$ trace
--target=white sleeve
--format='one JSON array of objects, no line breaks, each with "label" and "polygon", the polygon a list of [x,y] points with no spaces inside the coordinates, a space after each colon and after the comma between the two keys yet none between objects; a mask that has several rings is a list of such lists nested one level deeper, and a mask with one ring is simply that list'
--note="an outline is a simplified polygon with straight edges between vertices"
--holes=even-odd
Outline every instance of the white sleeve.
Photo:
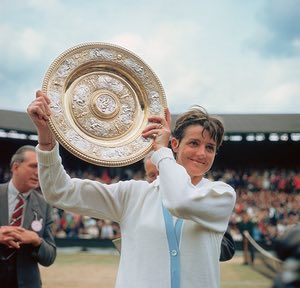
[{"label": "white sleeve", "polygon": [[109,185],[101,183],[97,181],[77,179],[78,178],[70,178],[64,169],[59,154],[58,144],[57,143],[52,151],[41,151],[38,146],[36,148],[38,159],[39,178],[42,191],[46,201],[59,208],[91,217],[109,219],[118,222],[121,217],[123,206],[122,204],[124,195],[121,191],[127,190],[122,185],[129,186],[121,182]]},{"label": "white sleeve", "polygon": [[159,189],[161,192],[163,204],[174,216],[194,221],[207,228],[219,232],[225,232],[229,221],[230,215],[234,207],[236,196],[234,189],[229,185],[220,181],[213,182],[208,180],[202,185],[196,186],[191,183],[191,179],[184,167],[176,163],[172,151],[167,148],[162,148],[153,153],[151,160],[159,170]]}]

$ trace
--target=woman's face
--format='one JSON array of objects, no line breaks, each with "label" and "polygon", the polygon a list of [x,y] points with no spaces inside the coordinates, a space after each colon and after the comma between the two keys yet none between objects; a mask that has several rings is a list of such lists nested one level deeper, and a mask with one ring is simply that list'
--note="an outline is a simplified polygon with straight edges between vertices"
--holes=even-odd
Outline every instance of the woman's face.
[{"label": "woman's face", "polygon": [[187,171],[191,178],[193,185],[197,184],[202,178],[205,173],[210,169],[213,163],[216,153],[216,142],[212,139],[207,131],[203,131],[203,127],[200,125],[190,125],[185,130],[184,136],[180,142],[176,139],[172,137],[171,143],[173,151],[176,153],[176,159],[177,163],[183,166]]}]

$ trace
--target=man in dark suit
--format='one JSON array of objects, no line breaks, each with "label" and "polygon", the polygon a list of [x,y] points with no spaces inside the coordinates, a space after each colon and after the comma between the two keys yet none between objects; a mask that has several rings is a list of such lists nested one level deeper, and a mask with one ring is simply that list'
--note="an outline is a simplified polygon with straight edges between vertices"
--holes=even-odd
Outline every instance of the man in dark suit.
[{"label": "man in dark suit", "polygon": [[3,288],[15,288],[20,287],[29,288],[37,288],[42,286],[38,264],[48,266],[52,264],[56,257],[56,248],[53,235],[51,229],[52,220],[51,215],[51,207],[45,201],[43,197],[37,190],[39,185],[38,181],[37,162],[35,148],[32,146],[23,146],[16,151],[11,160],[11,165],[12,179],[7,183],[0,185],[0,286]]}]

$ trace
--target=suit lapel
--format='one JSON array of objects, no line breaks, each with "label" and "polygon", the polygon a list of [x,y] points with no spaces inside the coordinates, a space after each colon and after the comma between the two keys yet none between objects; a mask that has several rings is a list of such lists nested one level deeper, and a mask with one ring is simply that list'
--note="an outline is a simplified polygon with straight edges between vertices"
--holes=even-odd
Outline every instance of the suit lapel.
[{"label": "suit lapel", "polygon": [[4,183],[6,184],[0,185],[0,226],[3,226],[8,225],[8,183]]}]

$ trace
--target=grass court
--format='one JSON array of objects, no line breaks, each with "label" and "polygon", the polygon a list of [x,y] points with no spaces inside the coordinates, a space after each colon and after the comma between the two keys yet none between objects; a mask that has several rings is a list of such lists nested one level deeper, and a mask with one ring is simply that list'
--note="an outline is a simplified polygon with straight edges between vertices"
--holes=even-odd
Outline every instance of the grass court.
[{"label": "grass court", "polygon": [[[42,276],[43,287],[48,288],[81,288],[85,287],[92,288],[113,288],[119,261],[119,256],[114,253],[102,254],[97,253],[73,251],[74,252],[65,252],[59,251],[55,263],[49,267],[40,267]],[[221,264],[221,288],[236,288],[241,287],[246,288],[250,287],[261,288],[270,288],[272,282],[268,279],[256,272],[249,266],[242,265],[242,258],[238,255],[229,261]]]}]

